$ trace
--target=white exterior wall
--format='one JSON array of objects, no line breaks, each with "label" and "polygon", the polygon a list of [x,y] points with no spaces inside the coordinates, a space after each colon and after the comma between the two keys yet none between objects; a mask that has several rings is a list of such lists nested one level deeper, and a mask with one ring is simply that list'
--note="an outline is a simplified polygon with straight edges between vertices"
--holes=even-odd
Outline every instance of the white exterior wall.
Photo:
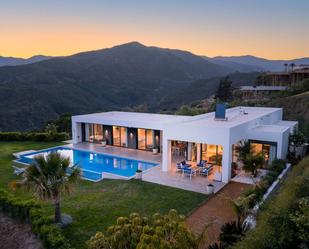
[{"label": "white exterior wall", "polygon": [[[248,107],[247,109],[243,108],[249,113],[246,115],[238,113],[240,109],[230,110],[231,118],[226,121],[215,121],[209,114],[192,117],[175,117],[175,119],[168,117],[163,117],[159,115],[155,117],[148,114],[128,114],[124,113],[116,114],[115,118],[104,114],[79,116],[72,117],[72,127],[73,143],[78,143],[82,141],[81,128],[81,123],[93,123],[107,125],[116,125],[120,126],[160,130],[160,139],[162,159],[162,171],[169,171],[172,162],[171,147],[171,140],[183,141],[191,143],[220,145],[223,147],[222,170],[222,182],[228,182],[231,177],[232,151],[232,145],[242,140],[248,140],[248,139],[265,141],[277,143],[277,158],[285,158],[288,150],[288,138],[291,128],[286,126],[284,122],[277,127],[276,123],[282,121],[282,109],[276,108],[256,108]],[[200,153],[198,153],[198,162],[200,159]],[[146,115],[141,117],[137,115]]]},{"label": "white exterior wall", "polygon": [[73,144],[78,144],[76,143],[82,142],[81,125],[81,123],[77,122],[72,122],[72,140]]}]

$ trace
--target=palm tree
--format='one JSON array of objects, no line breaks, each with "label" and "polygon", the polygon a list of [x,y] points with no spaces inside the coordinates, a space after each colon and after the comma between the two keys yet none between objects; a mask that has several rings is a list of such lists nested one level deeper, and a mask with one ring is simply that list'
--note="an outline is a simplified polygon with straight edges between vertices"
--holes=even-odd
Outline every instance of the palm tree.
[{"label": "palm tree", "polygon": [[292,72],[295,66],[295,63],[291,63],[290,66],[291,68],[291,70]]},{"label": "palm tree", "polygon": [[47,156],[41,155],[34,157],[34,161],[26,170],[23,175],[23,179],[20,181],[12,183],[13,188],[20,187],[25,187],[29,190],[33,191],[40,199],[45,200],[49,200],[53,202],[54,208],[54,219],[55,223],[61,224],[62,220],[60,206],[61,195],[67,193],[65,194],[70,194],[73,190],[74,186],[80,178],[81,174],[81,170],[75,166],[70,167],[70,158],[64,157],[58,152],[50,152]]},{"label": "palm tree", "polygon": [[288,70],[288,63],[284,63],[285,71],[286,73]]}]

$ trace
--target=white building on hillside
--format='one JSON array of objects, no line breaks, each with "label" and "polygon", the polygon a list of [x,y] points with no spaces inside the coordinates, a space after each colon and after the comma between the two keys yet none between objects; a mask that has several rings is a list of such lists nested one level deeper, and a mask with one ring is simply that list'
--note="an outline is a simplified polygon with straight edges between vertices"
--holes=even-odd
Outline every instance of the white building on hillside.
[{"label": "white building on hillside", "polygon": [[[234,107],[226,110],[226,115],[222,118],[216,118],[215,112],[194,116],[186,116],[159,114],[124,112],[108,112],[74,116],[72,118],[72,123],[73,145],[84,142],[101,144],[104,140],[108,146],[116,146],[131,149],[150,151],[157,147],[162,157],[161,167],[162,171],[167,171],[171,170],[174,161],[182,156],[188,161],[198,162],[204,160],[217,166],[217,170],[221,175],[221,180],[226,183],[231,179],[232,169],[232,162],[236,161],[235,151],[235,147],[240,141],[249,140],[251,144],[251,148],[256,152],[261,152],[264,156],[265,160],[269,162],[276,158],[285,158],[288,151],[288,144],[289,134],[297,127],[297,122],[291,121],[282,121],[282,108],[246,107]],[[221,115],[224,115],[224,109]]]}]

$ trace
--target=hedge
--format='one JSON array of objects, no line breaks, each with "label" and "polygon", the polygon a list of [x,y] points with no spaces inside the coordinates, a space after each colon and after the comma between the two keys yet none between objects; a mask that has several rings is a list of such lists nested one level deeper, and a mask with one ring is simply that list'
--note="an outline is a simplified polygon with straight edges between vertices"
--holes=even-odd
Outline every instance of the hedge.
[{"label": "hedge", "polygon": [[63,132],[59,133],[58,133],[36,132],[0,132],[0,141],[43,141],[47,142],[48,141],[62,141],[70,139],[68,133]]},{"label": "hedge", "polygon": [[33,233],[37,235],[43,244],[44,248],[49,249],[72,249],[68,241],[62,233],[61,228],[54,224],[52,218],[45,215],[44,211],[39,203],[34,200],[24,200],[13,195],[9,193],[4,189],[0,189],[0,210],[8,215],[21,221],[29,223],[31,227]]}]

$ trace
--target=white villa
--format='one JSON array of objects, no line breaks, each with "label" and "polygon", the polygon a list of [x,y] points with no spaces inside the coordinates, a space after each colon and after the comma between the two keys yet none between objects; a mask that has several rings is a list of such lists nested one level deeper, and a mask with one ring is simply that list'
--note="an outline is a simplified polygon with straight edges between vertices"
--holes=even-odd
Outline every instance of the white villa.
[{"label": "white villa", "polygon": [[229,182],[232,175],[232,162],[236,162],[235,147],[240,141],[249,140],[252,148],[255,152],[261,152],[267,162],[271,162],[274,158],[285,159],[287,155],[289,134],[296,128],[298,122],[282,120],[283,112],[282,108],[248,107],[236,107],[227,109],[217,115],[215,112],[193,116],[124,112],[108,112],[74,116],[72,118],[73,146],[80,144],[96,144],[102,147],[102,142],[106,143],[108,147],[119,148],[119,151],[128,150],[137,150],[148,151],[148,155],[152,155],[153,147],[158,149],[161,164],[160,172],[170,172],[175,165],[175,161],[184,159],[190,163],[197,163],[204,160],[216,166],[215,172],[223,183]]}]

